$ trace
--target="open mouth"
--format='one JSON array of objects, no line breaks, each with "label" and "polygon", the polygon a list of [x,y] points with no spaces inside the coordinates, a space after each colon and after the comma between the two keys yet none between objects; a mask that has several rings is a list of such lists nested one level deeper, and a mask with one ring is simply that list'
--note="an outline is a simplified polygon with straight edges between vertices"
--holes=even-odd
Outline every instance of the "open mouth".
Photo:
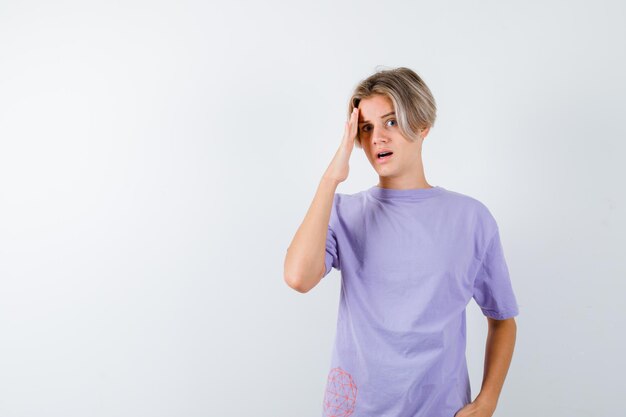
[{"label": "open mouth", "polygon": [[385,161],[389,159],[393,153],[388,151],[386,152],[381,152],[377,154],[377,160],[381,162]]}]

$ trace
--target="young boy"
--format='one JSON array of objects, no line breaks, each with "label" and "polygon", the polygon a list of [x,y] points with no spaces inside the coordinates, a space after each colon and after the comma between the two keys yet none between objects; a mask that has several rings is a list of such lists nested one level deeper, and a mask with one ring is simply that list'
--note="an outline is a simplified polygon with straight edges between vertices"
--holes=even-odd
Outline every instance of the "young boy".
[{"label": "young boy", "polygon": [[[517,302],[513,291],[496,221],[484,204],[469,196],[426,182],[421,155],[422,143],[436,119],[436,104],[430,90],[419,76],[410,69],[402,67],[378,72],[359,83],[351,99],[343,140],[320,182],[308,212],[288,248],[284,266],[286,284],[298,291],[307,292],[334,268],[341,270],[341,294],[335,342],[323,405],[323,416],[386,417],[491,417],[494,411],[512,358],[516,335]],[[465,355],[466,339],[466,306],[473,297],[489,323],[483,380],[480,392],[472,403]],[[379,176],[379,184],[355,194],[336,194],[337,185],[348,178],[350,156],[355,142],[363,151]]]}]

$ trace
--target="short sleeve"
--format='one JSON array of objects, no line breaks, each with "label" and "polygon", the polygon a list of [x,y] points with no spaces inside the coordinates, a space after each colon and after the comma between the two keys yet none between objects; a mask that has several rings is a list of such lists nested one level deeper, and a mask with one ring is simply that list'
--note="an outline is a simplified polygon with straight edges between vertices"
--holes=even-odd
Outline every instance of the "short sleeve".
[{"label": "short sleeve", "polygon": [[329,274],[332,268],[340,269],[339,262],[339,258],[337,234],[336,235],[335,229],[337,222],[337,216],[336,205],[339,195],[335,194],[328,227],[326,239],[325,260],[325,270],[323,276],[324,277]]},{"label": "short sleeve", "polygon": [[473,297],[485,316],[496,319],[501,320],[513,317],[519,314],[517,301],[513,291],[508,269],[505,258],[498,228],[488,244],[473,285]]}]

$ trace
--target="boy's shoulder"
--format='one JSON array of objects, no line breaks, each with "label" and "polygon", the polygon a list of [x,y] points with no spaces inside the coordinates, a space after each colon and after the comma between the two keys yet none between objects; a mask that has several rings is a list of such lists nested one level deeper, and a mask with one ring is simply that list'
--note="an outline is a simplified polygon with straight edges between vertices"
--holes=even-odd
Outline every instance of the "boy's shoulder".
[{"label": "boy's shoulder", "polygon": [[454,190],[444,189],[445,190],[444,194],[447,199],[467,206],[476,210],[489,211],[486,205],[482,201],[475,197],[468,194],[462,193]]},{"label": "boy's shoulder", "polygon": [[498,229],[498,225],[494,215],[485,203],[476,197],[460,192],[450,190],[446,190],[446,197],[453,203],[452,205],[457,207],[465,213],[466,217],[472,219],[477,224],[482,225],[482,227],[486,232],[488,234]]}]

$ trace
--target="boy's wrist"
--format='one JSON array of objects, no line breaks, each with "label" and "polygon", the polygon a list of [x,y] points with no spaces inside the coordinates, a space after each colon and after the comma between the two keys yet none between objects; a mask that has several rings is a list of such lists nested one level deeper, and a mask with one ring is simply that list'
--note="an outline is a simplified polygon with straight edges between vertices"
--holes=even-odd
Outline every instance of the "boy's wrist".
[{"label": "boy's wrist", "polygon": [[337,187],[339,185],[340,181],[330,177],[328,177],[324,175],[321,179],[320,182],[325,184],[331,186]]},{"label": "boy's wrist", "polygon": [[491,407],[495,409],[495,408],[497,404],[497,398],[496,396],[486,392],[481,391],[475,399],[474,402],[483,404],[491,408]]}]

